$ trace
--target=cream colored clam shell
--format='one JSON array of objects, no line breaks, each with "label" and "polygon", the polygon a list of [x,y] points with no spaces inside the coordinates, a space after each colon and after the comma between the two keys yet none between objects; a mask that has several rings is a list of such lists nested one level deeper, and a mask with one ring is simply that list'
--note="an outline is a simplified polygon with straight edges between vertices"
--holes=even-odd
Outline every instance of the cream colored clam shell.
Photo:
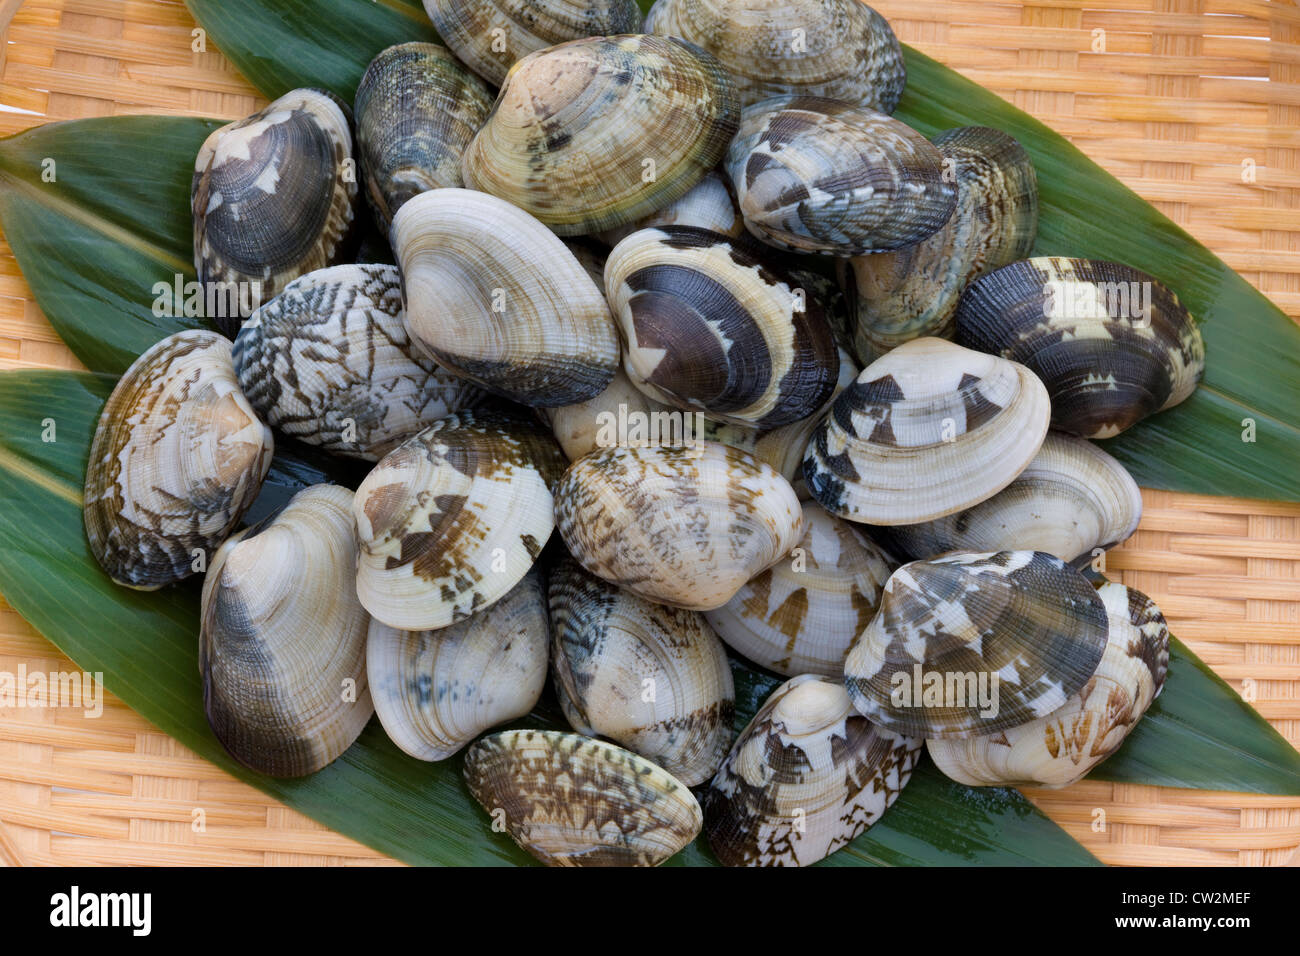
[{"label": "cream colored clam shell", "polygon": [[602,233],[598,237],[612,248],[629,235],[641,229],[659,226],[678,225],[702,228],[728,236],[739,237],[745,233],[745,227],[724,176],[714,169],[681,198],[667,205],[634,224]]}]

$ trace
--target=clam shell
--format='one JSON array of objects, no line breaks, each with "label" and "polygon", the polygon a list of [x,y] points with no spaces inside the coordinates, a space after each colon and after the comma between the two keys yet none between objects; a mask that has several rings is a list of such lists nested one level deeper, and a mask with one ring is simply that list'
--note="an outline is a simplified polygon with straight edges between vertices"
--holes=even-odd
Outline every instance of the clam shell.
[{"label": "clam shell", "polygon": [[365,646],[368,616],[358,601],[353,582],[356,543],[351,512],[352,492],[336,486],[318,485],[299,492],[278,516],[227,541],[217,552],[204,580],[201,602],[200,661],[206,715],[215,735],[236,760],[259,772],[278,777],[294,777],[316,772],[337,758],[356,740],[374,712],[366,678]]},{"label": "clam shell", "polygon": [[140,356],[119,380],[101,413],[91,445],[84,487],[84,522],[91,553],[116,583],[142,590],[152,590],[180,580],[206,567],[211,554],[234,529],[259,492],[273,455],[273,437],[241,393],[234,372],[229,341],[210,331],[190,330],[164,338]]},{"label": "clam shell", "polygon": [[812,673],[838,678],[843,674],[845,657],[853,641],[863,632],[877,611],[883,587],[896,563],[856,526],[830,515],[811,502],[803,506],[804,537],[788,557],[746,583],[727,605],[704,613],[709,623],[729,647],[765,668],[788,677]]},{"label": "clam shell", "polygon": [[556,523],[570,552],[591,572],[653,602],[706,611],[728,602],[745,582],[786,555],[802,536],[802,520],[798,500],[788,482],[767,465],[738,450],[708,441],[691,447],[614,448],[595,452],[572,464],[556,488]]},{"label": "clam shell", "polygon": [[916,131],[883,113],[820,97],[785,94],[755,103],[742,111],[739,128],[726,156],[725,168],[735,190],[739,208],[749,231],[765,242],[788,250],[846,256],[897,249],[930,237],[951,218],[957,203],[957,186],[945,172],[943,154]]},{"label": "clam shell", "polygon": [[1026,367],[930,337],[909,341],[871,364],[835,399],[830,413],[814,433],[804,458],[804,475],[811,495],[830,512],[848,519],[876,525],[916,524],[967,509],[1009,485],[1034,457],[1047,434],[1050,410],[1045,387]]},{"label": "clam shell", "polygon": [[681,37],[708,49],[736,79],[743,106],[784,92],[819,95],[891,113],[896,109],[907,77],[901,47],[886,19],[869,6],[853,0],[657,0],[646,19],[646,32]]},{"label": "clam shell", "polygon": [[416,346],[444,367],[511,400],[533,406],[566,405],[592,398],[609,385],[620,357],[617,337],[603,293],[563,242],[526,213],[497,198],[472,190],[445,188],[422,193],[403,206],[394,219],[392,238],[402,272],[407,330]]},{"label": "clam shell", "polygon": [[688,845],[701,830],[702,814],[698,803],[687,787],[661,768],[617,746],[576,734],[518,729],[482,738],[467,751],[464,774],[470,793],[495,820],[499,818],[515,842],[545,864],[555,866],[656,866]]},{"label": "clam shell", "polygon": [[923,741],[886,732],[852,710],[847,694],[836,680],[804,673],[778,686],[743,732],[702,798],[706,834],[713,851],[726,866],[807,866],[819,861],[850,842],[881,818],[909,781]]},{"label": "clam shell", "polygon": [[283,434],[338,454],[374,461],[429,424],[483,400],[483,391],[413,351],[403,322],[399,271],[394,265],[341,265],[311,273],[290,283],[283,293],[257,310],[243,326],[234,342],[233,357],[239,382],[250,403],[267,422]]},{"label": "clam shell", "polygon": [[956,553],[903,565],[888,580],[878,613],[852,647],[845,662],[844,682],[856,709],[886,729],[927,738],[948,738],[987,734],[1021,725],[1056,711],[1095,674],[1107,642],[1108,624],[1104,604],[1087,580],[1058,557],[1035,551],[1007,551],[992,553]]},{"label": "clam shell", "polygon": [[699,410],[716,419],[749,426],[774,427],[807,418],[830,398],[839,367],[834,339],[820,303],[785,272],[766,261],[764,252],[751,242],[686,226],[644,229],[626,238],[611,252],[605,270],[606,292],[625,344],[624,366],[633,384],[658,401],[687,410]]},{"label": "clam shell", "polygon": [[493,604],[511,590],[531,568],[555,527],[551,489],[564,467],[563,455],[549,434],[533,423],[484,412],[463,412],[437,422],[387,455],[358,487],[354,506],[360,549],[356,588],[363,606],[382,623],[404,631],[446,627]]},{"label": "clam shell", "polygon": [[440,36],[471,69],[495,86],[501,85],[513,64],[526,55],[563,42],[592,36],[640,32],[644,20],[635,0],[424,0],[424,7]]},{"label": "clam shell", "polygon": [[356,96],[357,147],[366,184],[366,195],[381,230],[387,234],[396,210],[418,193],[435,188],[463,186],[461,160],[464,150],[489,115],[494,97],[483,82],[463,67],[446,48],[433,43],[411,42],[389,47],[372,60],[361,80]]},{"label": "clam shell", "polygon": [[463,175],[467,186],[495,195],[524,210],[563,236],[600,232],[632,223],[685,195],[720,161],[736,128],[738,109],[730,80],[713,57],[680,40],[634,35],[575,40],[525,57],[509,72],[490,117],[464,154]]},{"label": "clam shell", "polygon": [[387,734],[400,749],[419,760],[436,761],[449,758],[485,730],[528,714],[540,697],[546,681],[549,647],[549,627],[544,589],[536,572],[530,572],[505,596],[485,610],[448,627],[436,630],[400,631],[372,619],[367,642],[367,669],[376,712]]},{"label": "clam shell", "polygon": [[919,242],[894,251],[855,257],[841,263],[841,275],[854,319],[854,343],[859,358],[868,363],[903,342],[919,337],[932,336],[950,339],[955,335],[954,315],[962,292],[973,278],[1028,255],[1036,237],[1038,197],[1035,169],[1026,150],[1008,134],[984,127],[964,127],[943,132],[933,140],[956,181],[958,207],[937,233]]},{"label": "clam shell", "polygon": [[[205,140],[196,159],[191,193],[194,222],[194,255],[199,281],[206,284],[234,283],[235,296],[226,300],[248,301],[238,286],[249,285],[255,305],[268,301],[296,277],[343,260],[349,252],[358,188],[353,162],[350,117],[345,106],[330,93],[302,88],[287,93],[256,114],[217,129]],[[246,313],[221,307],[217,315],[209,316],[232,338]]]},{"label": "clam shell", "polygon": [[1089,441],[1050,432],[1036,456],[1012,483],[992,497],[964,511],[921,524],[879,529],[878,536],[896,553],[908,559],[925,559],[949,551],[1037,550],[1053,554],[1069,562],[1090,558],[1099,550],[1106,550],[1129,538],[1137,528],[1143,510],[1139,486],[1119,462]]},{"label": "clam shell", "polygon": [[1087,437],[1108,439],[1146,417],[1180,403],[1192,394],[1204,371],[1204,345],[1198,326],[1171,290],[1149,275],[1122,264],[1097,260],[1040,257],[1012,263],[973,282],[961,299],[956,318],[958,342],[1023,363],[1042,379],[1051,397],[1053,428]]},{"label": "clam shell", "polygon": [[734,685],[724,648],[700,613],[652,603],[592,576],[568,558],[553,571],[549,585],[549,604],[554,633],[552,668],[557,695],[570,725],[581,734],[609,739],[656,763],[689,787],[706,782],[718,768],[733,741]]},{"label": "clam shell", "polygon": [[934,762],[948,777],[968,786],[1042,786],[1056,789],[1074,784],[1119,748],[1161,690],[1168,669],[1169,631],[1161,610],[1144,593],[1110,582],[1097,590],[1109,617],[1109,640],[1097,671],[1059,710],[1029,723],[991,735],[955,740],[928,740],[927,747]]},{"label": "clam shell", "polygon": [[726,179],[722,174],[715,170],[709,172],[701,181],[682,197],[636,223],[603,233],[598,237],[612,247],[631,234],[644,228],[668,226],[688,226],[705,229],[733,237],[745,235],[745,228]]}]

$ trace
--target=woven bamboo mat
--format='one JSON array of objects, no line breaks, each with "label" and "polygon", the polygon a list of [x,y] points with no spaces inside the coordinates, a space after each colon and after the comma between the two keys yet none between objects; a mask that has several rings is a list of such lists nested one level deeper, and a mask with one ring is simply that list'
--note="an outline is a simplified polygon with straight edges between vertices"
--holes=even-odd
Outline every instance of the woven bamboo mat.
[{"label": "woven bamboo mat", "polygon": [[[1049,123],[1215,251],[1295,318],[1300,315],[1300,12],[1293,3],[1252,0],[1096,0],[1092,2],[991,3],[984,0],[876,0],[901,37]],[[111,697],[97,721],[58,709],[0,711],[0,864],[371,864],[391,861],[292,812],[193,755]],[[1137,535],[1110,556],[1110,569],[1161,604],[1177,634],[1294,743],[1300,743],[1300,506],[1146,491],[1146,513]],[[256,109],[260,99],[217,52],[192,53],[194,23],[181,3],[155,0],[0,0],[0,136],[51,120],[146,112],[237,118]],[[1294,860],[1300,841],[1300,800],[1085,782],[1061,792],[1030,791],[1031,798],[1101,859],[1120,864],[1275,865]],[[34,305],[7,245],[0,241],[0,368],[79,367]],[[61,670],[71,665],[0,600],[0,670]],[[1097,808],[1105,810],[1106,830],[1092,830]],[[1255,167],[1255,182],[1243,182],[1243,164]]]}]

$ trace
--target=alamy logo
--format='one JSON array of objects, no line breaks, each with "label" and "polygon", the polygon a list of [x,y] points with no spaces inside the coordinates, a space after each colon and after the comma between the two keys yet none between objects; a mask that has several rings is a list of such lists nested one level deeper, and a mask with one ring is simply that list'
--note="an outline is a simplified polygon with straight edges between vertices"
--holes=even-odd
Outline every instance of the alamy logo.
[{"label": "alamy logo", "polygon": [[1149,326],[1152,312],[1152,283],[1148,281],[1113,282],[1063,281],[1052,280],[1044,284],[1043,315],[1049,319],[1078,320],[1082,319],[1125,320],[1140,327]]},{"label": "alamy logo", "polygon": [[978,707],[979,716],[986,719],[998,716],[1000,675],[995,672],[942,672],[937,670],[923,671],[922,664],[916,663],[911,672],[900,670],[891,675],[891,703],[897,708],[961,708]]},{"label": "alamy logo", "polygon": [[599,448],[658,447],[680,447],[691,448],[701,444],[706,426],[703,414],[699,412],[663,411],[647,412],[629,409],[627,405],[621,403],[616,412],[605,410],[596,415],[597,430],[596,443]]},{"label": "alamy logo", "polygon": [[0,671],[0,709],[11,708],[81,708],[86,718],[99,718],[103,711],[103,673],[97,672],[28,671],[25,664],[20,664],[16,672]]},{"label": "alamy logo", "polygon": [[134,936],[149,936],[151,931],[151,893],[82,893],[75,884],[68,893],[57,893],[51,897],[50,926],[62,928],[91,927],[131,927]]}]

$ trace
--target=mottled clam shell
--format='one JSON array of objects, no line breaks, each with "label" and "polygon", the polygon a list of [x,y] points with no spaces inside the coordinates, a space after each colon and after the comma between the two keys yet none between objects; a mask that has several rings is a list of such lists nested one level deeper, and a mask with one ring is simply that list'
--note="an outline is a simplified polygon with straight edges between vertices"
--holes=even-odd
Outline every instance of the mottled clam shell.
[{"label": "mottled clam shell", "polygon": [[1049,433],[1037,455],[1012,483],[992,497],[964,511],[921,524],[877,529],[877,536],[897,555],[909,559],[926,559],[948,551],[1036,550],[1053,554],[1069,562],[1089,562],[1097,551],[1108,549],[1124,541],[1135,532],[1142,514],[1142,499],[1136,482],[1116,459],[1088,441],[1057,433]]},{"label": "mottled clam shell", "polygon": [[764,251],[754,243],[691,227],[674,226],[642,230],[626,238],[611,252],[605,268],[606,292],[624,343],[624,366],[633,384],[658,401],[736,424],[768,428],[802,420],[815,412],[831,395],[839,368],[834,338],[820,303],[785,272],[767,260]]},{"label": "mottled clam shell", "polygon": [[358,488],[354,506],[360,549],[356,588],[362,603],[377,620],[401,631],[444,628],[486,608],[512,590],[533,565],[554,528],[552,489],[566,463],[549,433],[533,423],[490,413],[469,411],[443,419],[408,440],[380,461]]},{"label": "mottled clam shell", "polygon": [[1107,643],[1108,625],[1104,603],[1083,575],[1055,556],[1033,551],[1007,551],[992,553],[958,553],[903,565],[887,581],[878,613],[850,650],[845,663],[844,682],[856,710],[893,732],[931,738],[949,738],[988,734],[1025,724],[1057,710],[1095,674]]},{"label": "mottled clam shell", "polygon": [[461,167],[462,154],[489,114],[493,100],[490,90],[445,48],[433,43],[411,42],[389,47],[372,60],[361,80],[355,100],[358,152],[365,180],[366,196],[382,232],[387,234],[396,210],[418,193],[435,188],[463,186]]},{"label": "mottled clam shell", "polygon": [[513,65],[526,55],[566,41],[601,35],[639,33],[644,19],[635,0],[424,0],[424,7],[440,36],[464,63],[494,86],[500,86]]},{"label": "mottled clam shell", "polygon": [[1162,689],[1167,671],[1170,634],[1162,612],[1145,594],[1116,583],[1105,584],[1098,591],[1109,617],[1109,640],[1097,671],[1067,703],[1046,717],[992,735],[926,742],[933,761],[948,777],[968,786],[1027,786],[1059,788],[1074,784],[1118,749]]},{"label": "mottled clam shell", "polygon": [[1012,263],[973,282],[962,297],[956,317],[958,341],[972,348],[1009,358],[1028,366],[1044,382],[1051,397],[1053,428],[1087,437],[1108,439],[1146,417],[1180,403],[1191,395],[1204,372],[1204,343],[1195,321],[1170,289],[1149,275],[1122,264],[1098,260],[1040,257]]},{"label": "mottled clam shell", "polygon": [[843,518],[875,525],[917,524],[970,508],[1008,486],[1033,459],[1047,434],[1050,412],[1046,389],[1024,366],[968,350],[938,338],[911,340],[872,363],[836,399],[808,445],[803,472],[810,493],[825,509]]},{"label": "mottled clam shell", "polygon": [[471,794],[495,820],[499,819],[515,842],[543,863],[553,866],[656,866],[688,845],[700,833],[703,813],[689,789],[665,770],[620,747],[576,734],[518,729],[484,737],[467,750],[463,774]]},{"label": "mottled clam shell", "polygon": [[314,272],[291,282],[282,294],[257,310],[244,324],[234,342],[233,359],[240,384],[249,402],[268,423],[285,435],[339,454],[374,461],[431,423],[480,402],[485,394],[475,385],[446,371],[413,350],[403,322],[399,271],[394,265],[342,265]]},{"label": "mottled clam shell", "polygon": [[709,610],[728,602],[745,582],[786,555],[803,535],[799,502],[789,483],[769,466],[736,449],[707,441],[688,447],[613,448],[597,451],[575,462],[564,475],[556,490],[556,523],[570,552],[591,572],[651,601],[696,610]]},{"label": "mottled clam shell", "polygon": [[536,571],[528,573],[511,591],[493,605],[463,621],[437,630],[399,631],[372,618],[367,643],[367,670],[376,713],[389,737],[404,752],[420,760],[437,761],[452,756],[484,731],[528,714],[536,704],[545,685],[549,653],[549,629],[545,593]]},{"label": "mottled clam shell", "polygon": [[719,171],[709,172],[701,181],[682,197],[636,223],[602,233],[597,237],[612,247],[631,234],[644,228],[668,226],[691,226],[734,237],[745,235],[745,228],[726,179]]},{"label": "mottled clam shell", "polygon": [[909,781],[924,741],[887,732],[855,712],[839,681],[813,674],[802,674],[777,687],[743,732],[702,798],[707,840],[720,861],[729,866],[810,866],[844,846],[880,819]]},{"label": "mottled clam shell", "polygon": [[788,557],[746,583],[727,605],[704,613],[710,625],[732,649],[765,668],[788,677],[811,673],[840,678],[849,647],[868,625],[877,610],[883,587],[897,563],[858,528],[829,514],[811,502],[803,506],[804,536]]},{"label": "mottled clam shell", "polygon": [[416,346],[442,366],[513,401],[536,407],[567,405],[594,397],[610,383],[619,360],[619,343],[604,294],[564,243],[530,215],[493,196],[465,189],[445,188],[422,193],[403,206],[394,219],[392,239],[402,272],[407,331]]},{"label": "mottled clam shell", "polygon": [[814,96],[784,94],[744,108],[739,128],[724,161],[747,229],[764,242],[792,251],[847,256],[898,249],[930,237],[951,218],[957,203],[957,185],[944,169],[944,157],[937,148],[904,123],[874,110]]},{"label": "mottled clam shell", "polygon": [[356,740],[374,712],[367,683],[365,647],[369,617],[357,599],[353,581],[356,542],[351,511],[353,493],[336,485],[315,485],[298,493],[278,516],[227,541],[216,554],[204,580],[201,601],[200,659],[205,713],[215,735],[233,757],[256,771],[280,778],[311,774],[338,758]]},{"label": "mottled clam shell", "polygon": [[[349,251],[358,190],[348,111],[335,96],[319,90],[302,89],[289,92],[256,114],[215,130],[204,142],[196,159],[191,195],[194,224],[194,257],[200,283],[249,285],[253,294],[233,296],[229,301],[267,302],[297,277],[343,260]],[[246,315],[224,310],[210,317],[232,338]]]},{"label": "mottled clam shell", "polygon": [[656,763],[689,787],[704,783],[715,773],[732,743],[735,697],[731,670],[723,646],[700,613],[652,603],[589,574],[577,562],[567,558],[554,569],[549,580],[549,605],[554,635],[552,669],[557,696],[570,725],[581,734],[608,739]]},{"label": "mottled clam shell", "polygon": [[897,106],[907,77],[901,47],[885,18],[858,0],[657,0],[646,19],[646,32],[681,37],[709,50],[736,79],[743,106],[779,94],[796,93],[824,96],[891,114]]},{"label": "mottled clam shell", "polygon": [[736,128],[739,109],[730,80],[713,57],[680,40],[634,35],[575,40],[525,57],[509,72],[490,117],[465,152],[462,171],[466,186],[495,195],[530,213],[561,236],[603,232],[634,222],[683,196],[719,163]]},{"label": "mottled clam shell", "polygon": [[854,343],[858,356],[867,363],[910,339],[929,336],[951,339],[955,334],[954,315],[962,292],[972,279],[1028,255],[1036,237],[1038,199],[1036,173],[1027,151],[1010,135],[984,127],[964,127],[943,132],[933,140],[957,186],[957,209],[940,230],[924,240],[898,250],[857,257],[841,262],[841,277],[854,319]]},{"label": "mottled clam shell", "polygon": [[240,391],[232,363],[230,341],[210,331],[191,330],[166,337],[137,358],[117,383],[99,418],[90,449],[84,487],[84,522],[91,553],[114,581],[131,588],[153,590],[205,569],[213,552],[236,527],[257,496],[273,456],[273,438]]}]

